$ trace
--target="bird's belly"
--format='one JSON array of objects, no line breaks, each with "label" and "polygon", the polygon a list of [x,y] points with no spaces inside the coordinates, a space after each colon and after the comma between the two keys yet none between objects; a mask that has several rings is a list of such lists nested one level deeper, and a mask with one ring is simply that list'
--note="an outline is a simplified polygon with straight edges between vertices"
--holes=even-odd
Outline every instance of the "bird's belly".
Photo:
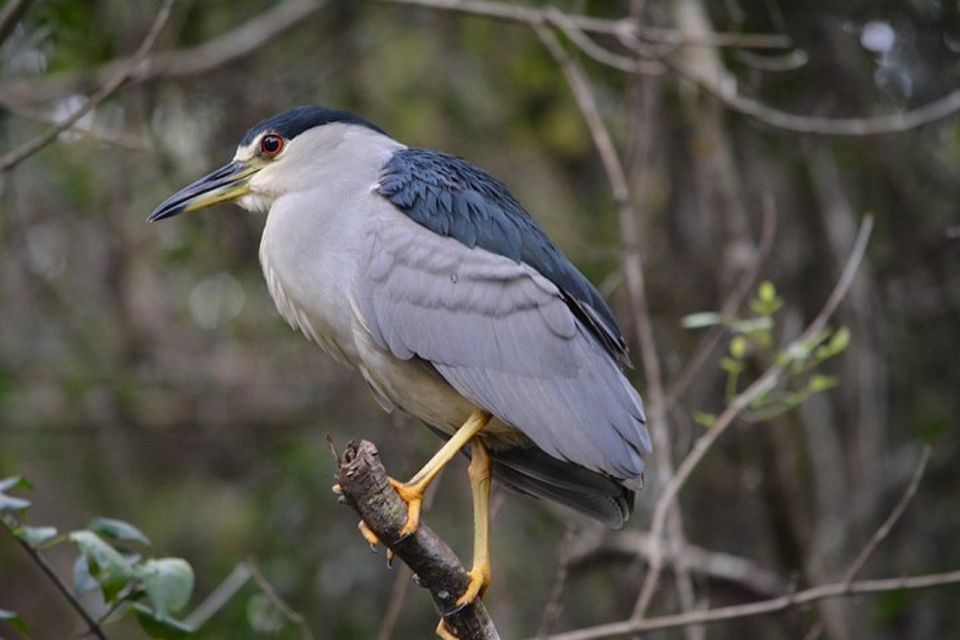
[{"label": "bird's belly", "polygon": [[[453,434],[467,419],[476,406],[449,384],[427,363],[416,358],[403,360],[380,348],[366,335],[358,335],[356,341],[361,371],[376,395],[447,434]],[[519,430],[495,418],[484,428],[483,434],[488,445],[495,449],[505,446],[531,446],[530,442]]]}]

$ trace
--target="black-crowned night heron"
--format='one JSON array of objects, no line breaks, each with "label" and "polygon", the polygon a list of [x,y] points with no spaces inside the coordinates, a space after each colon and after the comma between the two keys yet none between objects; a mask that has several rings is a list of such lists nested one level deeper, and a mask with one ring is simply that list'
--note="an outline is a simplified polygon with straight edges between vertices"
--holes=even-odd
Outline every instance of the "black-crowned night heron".
[{"label": "black-crowned night heron", "polygon": [[247,131],[230,163],[168,198],[148,218],[153,221],[232,200],[249,211],[268,213],[259,254],[268,288],[282,317],[335,358],[360,372],[385,410],[397,407],[419,418],[448,441],[411,481],[393,484],[410,509],[405,533],[416,531],[423,492],[447,462],[467,445],[475,506],[475,554],[470,587],[459,601],[464,604],[481,594],[489,581],[488,508],[489,475],[519,492],[555,501],[617,528],[626,521],[651,448],[641,400],[620,369],[627,361],[625,342],[610,310],[598,292],[555,246],[502,183],[459,157],[405,146],[369,122],[348,113],[321,107],[298,107],[262,121]]}]

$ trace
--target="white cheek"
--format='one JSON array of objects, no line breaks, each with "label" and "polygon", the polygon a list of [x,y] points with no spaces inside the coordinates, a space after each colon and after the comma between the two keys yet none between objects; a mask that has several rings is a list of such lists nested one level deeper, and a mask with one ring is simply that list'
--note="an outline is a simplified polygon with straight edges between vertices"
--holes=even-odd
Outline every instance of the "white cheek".
[{"label": "white cheek", "polygon": [[254,194],[243,195],[237,202],[237,204],[246,210],[257,213],[266,213],[273,201],[259,194]]}]

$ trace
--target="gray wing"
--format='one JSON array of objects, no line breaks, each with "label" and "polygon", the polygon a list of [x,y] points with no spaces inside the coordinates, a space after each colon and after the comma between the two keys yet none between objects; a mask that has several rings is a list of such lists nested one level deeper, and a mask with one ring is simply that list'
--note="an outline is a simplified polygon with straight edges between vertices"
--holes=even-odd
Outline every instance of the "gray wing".
[{"label": "gray wing", "polygon": [[436,234],[416,223],[385,201],[375,204],[369,234],[371,252],[354,287],[358,311],[375,341],[401,359],[417,357],[429,362],[462,396],[523,432],[545,453],[628,482],[640,478],[651,447],[640,398],[609,353],[570,310],[557,286],[526,264]]}]

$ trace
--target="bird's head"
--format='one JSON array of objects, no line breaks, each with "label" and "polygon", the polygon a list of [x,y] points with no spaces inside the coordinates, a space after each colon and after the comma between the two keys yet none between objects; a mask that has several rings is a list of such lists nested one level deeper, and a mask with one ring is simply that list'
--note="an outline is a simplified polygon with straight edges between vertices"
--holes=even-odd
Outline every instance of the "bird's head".
[{"label": "bird's head", "polygon": [[348,112],[317,106],[302,106],[281,113],[261,121],[248,130],[243,137],[231,162],[185,187],[162,202],[148,217],[150,222],[174,216],[180,213],[200,210],[221,202],[235,202],[249,211],[266,211],[277,197],[292,191],[309,188],[321,176],[330,156],[338,154],[338,149],[364,136],[387,137],[378,127]]}]

